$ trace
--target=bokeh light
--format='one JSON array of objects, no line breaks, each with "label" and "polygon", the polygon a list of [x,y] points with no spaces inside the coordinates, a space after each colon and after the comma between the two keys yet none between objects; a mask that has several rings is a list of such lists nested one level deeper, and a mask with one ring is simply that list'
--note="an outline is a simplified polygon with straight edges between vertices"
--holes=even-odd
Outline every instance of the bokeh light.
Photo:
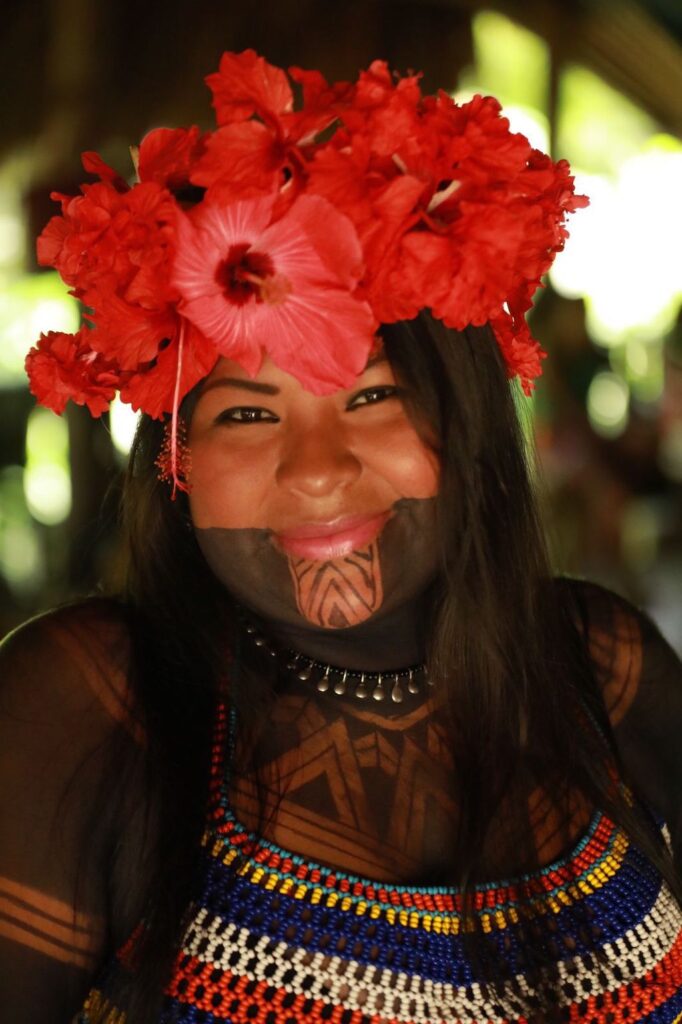
[{"label": "bokeh light", "polygon": [[45,525],[56,525],[67,518],[71,509],[71,481],[69,465],[69,441],[66,421],[49,410],[37,406],[29,416],[26,435],[26,464],[23,481],[27,507],[34,519]]},{"label": "bokeh light", "polygon": [[118,394],[110,406],[109,416],[111,436],[115,449],[120,455],[125,456],[129,453],[139,418],[139,413],[134,412],[130,406],[122,403]]},{"label": "bokeh light", "polygon": [[607,371],[596,374],[591,381],[587,396],[587,411],[590,423],[597,434],[607,438],[614,438],[622,434],[627,424],[629,409],[629,390],[625,381],[618,375]]},{"label": "bokeh light", "polygon": [[20,599],[34,592],[43,584],[45,577],[44,555],[38,531],[28,512],[23,489],[24,467],[17,465],[9,465],[0,470],[0,572],[12,592]]},{"label": "bokeh light", "polygon": [[78,304],[68,293],[68,288],[54,271],[22,275],[0,290],[0,334],[2,341],[0,348],[0,387],[19,384],[25,385],[24,361],[28,351],[37,341],[41,332],[54,331],[74,332],[78,329],[80,318]]}]

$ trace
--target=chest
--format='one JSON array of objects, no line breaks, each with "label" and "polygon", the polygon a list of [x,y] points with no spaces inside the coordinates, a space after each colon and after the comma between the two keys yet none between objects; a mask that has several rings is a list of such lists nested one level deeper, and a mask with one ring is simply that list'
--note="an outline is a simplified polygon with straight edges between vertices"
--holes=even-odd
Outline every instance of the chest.
[{"label": "chest", "polygon": [[[459,823],[458,786],[449,737],[433,708],[425,705],[406,717],[391,719],[290,695],[277,706],[272,725],[253,752],[258,774],[241,769],[247,758],[237,745],[230,786],[230,802],[238,821],[270,842],[320,864],[333,866],[363,877],[410,885],[458,885],[459,879],[454,857]],[[490,838],[491,860],[507,867],[508,874],[537,862],[546,863],[561,855],[587,825],[591,810],[575,801],[568,821],[537,786],[520,805],[501,810]],[[517,835],[528,838],[525,860],[514,861],[519,855]]]}]

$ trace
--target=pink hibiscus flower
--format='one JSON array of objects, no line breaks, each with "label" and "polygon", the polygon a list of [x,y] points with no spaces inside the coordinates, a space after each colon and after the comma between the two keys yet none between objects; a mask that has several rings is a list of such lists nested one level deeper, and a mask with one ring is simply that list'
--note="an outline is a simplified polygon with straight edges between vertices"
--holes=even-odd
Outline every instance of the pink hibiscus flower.
[{"label": "pink hibiscus flower", "polygon": [[369,305],[353,294],[363,271],[361,246],[351,222],[324,199],[315,196],[299,197],[281,219],[272,222],[275,194],[226,204],[207,204],[179,217],[172,282],[181,295],[180,312],[213,342],[219,353],[239,363],[252,376],[258,372],[265,352],[282,369],[296,376],[307,389],[319,395],[350,386],[367,362],[377,324]]}]

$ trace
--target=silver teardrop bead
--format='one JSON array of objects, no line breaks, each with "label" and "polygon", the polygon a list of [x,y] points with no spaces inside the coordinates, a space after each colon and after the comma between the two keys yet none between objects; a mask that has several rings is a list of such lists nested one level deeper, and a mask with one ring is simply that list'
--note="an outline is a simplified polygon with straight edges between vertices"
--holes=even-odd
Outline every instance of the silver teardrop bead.
[{"label": "silver teardrop bead", "polygon": [[307,681],[310,679],[312,667],[312,663],[305,668],[298,672],[297,673],[297,678],[302,681]]},{"label": "silver teardrop bead", "polygon": [[329,677],[329,669],[328,667],[324,674],[318,681],[316,687],[318,691],[323,693],[327,691],[329,687],[330,682]]},{"label": "silver teardrop bead", "polygon": [[418,693],[420,689],[418,684],[414,678],[414,673],[412,669],[409,672],[408,682],[407,686],[409,693],[413,694]]},{"label": "silver teardrop bead", "polygon": [[391,700],[396,703],[400,703],[403,701],[404,697],[403,691],[400,682],[399,677],[396,675],[395,683],[391,691]]},{"label": "silver teardrop bead", "polygon": [[266,646],[266,641],[264,637],[260,635],[256,635],[254,639],[254,643],[256,647],[261,648]]},{"label": "silver teardrop bead", "polygon": [[365,699],[368,695],[368,691],[365,684],[365,674],[362,672],[360,681],[357,687],[355,692],[355,696],[361,699]]},{"label": "silver teardrop bead", "polygon": [[340,695],[344,695],[346,691],[346,686],[347,672],[345,669],[341,677],[335,684],[333,689],[335,694]]},{"label": "silver teardrop bead", "polygon": [[383,674],[379,673],[376,686],[372,692],[372,696],[374,700],[379,701],[383,701],[385,697],[385,693],[383,688],[382,675]]}]

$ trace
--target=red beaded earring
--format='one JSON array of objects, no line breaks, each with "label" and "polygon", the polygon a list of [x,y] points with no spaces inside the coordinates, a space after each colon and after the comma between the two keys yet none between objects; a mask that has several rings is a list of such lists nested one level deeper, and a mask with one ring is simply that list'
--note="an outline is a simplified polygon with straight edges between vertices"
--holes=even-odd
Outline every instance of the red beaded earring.
[{"label": "red beaded earring", "polygon": [[158,472],[159,479],[173,484],[171,497],[174,501],[178,489],[189,492],[190,488],[188,478],[191,468],[191,453],[187,440],[187,426],[184,420],[178,417],[176,423],[176,430],[173,429],[173,418],[168,419],[164,425],[164,436],[160,451],[155,461]]}]

